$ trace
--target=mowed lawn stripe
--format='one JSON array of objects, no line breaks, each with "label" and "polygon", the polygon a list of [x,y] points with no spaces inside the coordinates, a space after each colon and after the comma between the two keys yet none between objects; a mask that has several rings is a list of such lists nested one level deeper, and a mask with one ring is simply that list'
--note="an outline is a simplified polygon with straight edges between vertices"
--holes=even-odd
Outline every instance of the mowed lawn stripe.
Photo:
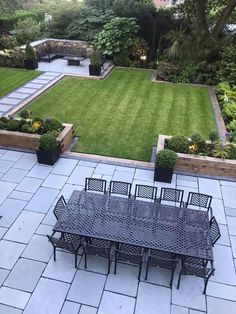
[{"label": "mowed lawn stripe", "polygon": [[181,134],[189,136],[194,132],[200,132],[203,136],[207,137],[209,131],[216,128],[213,112],[209,97],[207,88],[184,85],[151,82],[151,70],[125,69],[117,68],[104,80],[97,80],[77,78],[66,78],[32,103],[29,108],[33,111],[33,115],[42,117],[53,116],[65,122],[73,123],[75,127],[75,134],[80,137],[74,151],[141,160],[150,160],[152,146],[156,144],[158,134],[165,134],[172,135]]}]

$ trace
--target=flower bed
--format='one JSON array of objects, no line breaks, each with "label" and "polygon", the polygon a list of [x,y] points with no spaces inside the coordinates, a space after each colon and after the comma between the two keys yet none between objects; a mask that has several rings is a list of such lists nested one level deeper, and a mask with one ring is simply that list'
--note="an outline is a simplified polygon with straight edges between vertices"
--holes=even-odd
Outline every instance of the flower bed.
[{"label": "flower bed", "polygon": [[[219,176],[232,178],[236,179],[236,160],[223,159],[205,156],[196,155],[183,153],[177,153],[177,162],[175,168],[175,170],[184,172],[189,173],[206,174],[206,175],[219,177]],[[164,149],[166,141],[170,140],[172,136],[159,135],[157,146],[157,151]]]}]

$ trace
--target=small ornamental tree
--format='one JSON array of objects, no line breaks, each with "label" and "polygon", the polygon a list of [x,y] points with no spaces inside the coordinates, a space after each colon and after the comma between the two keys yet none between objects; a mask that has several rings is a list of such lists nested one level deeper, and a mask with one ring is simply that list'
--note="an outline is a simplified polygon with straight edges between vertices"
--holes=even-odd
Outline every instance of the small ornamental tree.
[{"label": "small ornamental tree", "polygon": [[139,29],[135,19],[133,18],[119,17],[115,17],[110,22],[105,25],[103,30],[98,35],[96,39],[96,46],[106,55],[115,56],[125,52],[129,52],[130,48],[134,46],[137,37],[136,35]]},{"label": "small ornamental tree", "polygon": [[28,60],[32,60],[36,59],[36,55],[34,50],[30,44],[28,44],[26,45],[25,54],[25,59]]}]

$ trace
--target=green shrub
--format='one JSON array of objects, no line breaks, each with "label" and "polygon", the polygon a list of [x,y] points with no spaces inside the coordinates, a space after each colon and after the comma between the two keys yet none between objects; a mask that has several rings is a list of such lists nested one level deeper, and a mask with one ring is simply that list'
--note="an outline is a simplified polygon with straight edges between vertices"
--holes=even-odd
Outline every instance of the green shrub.
[{"label": "green shrub", "polygon": [[19,116],[23,119],[27,119],[31,118],[31,111],[26,109],[23,109],[25,110],[21,110],[19,113]]},{"label": "green shrub", "polygon": [[90,64],[93,65],[100,65],[101,63],[99,52],[96,48],[94,48],[92,54],[91,53]]},{"label": "green shrub", "polygon": [[178,72],[179,68],[178,66],[171,63],[170,63],[163,61],[159,61],[157,65],[157,79],[163,80],[166,81],[173,81],[176,76]]},{"label": "green shrub", "polygon": [[55,150],[58,146],[58,144],[56,138],[53,134],[47,133],[42,135],[41,136],[39,140],[39,149],[46,151],[51,151]]},{"label": "green shrub", "polygon": [[26,123],[22,125],[21,130],[22,132],[27,133],[31,133],[31,134],[35,133],[35,131],[33,127],[29,124]]},{"label": "green shrub", "polygon": [[25,59],[28,60],[32,60],[36,59],[36,55],[34,50],[32,46],[29,44],[27,44],[25,50]]},{"label": "green shrub", "polygon": [[174,168],[175,165],[177,160],[177,156],[175,152],[169,149],[164,149],[160,151],[159,151],[156,158],[156,165],[160,167],[167,168]]},{"label": "green shrub", "polygon": [[226,103],[223,107],[223,110],[222,111],[223,117],[232,119],[236,119],[236,102],[230,102]]},{"label": "green shrub", "polygon": [[235,130],[236,132],[236,119],[232,120],[227,126],[227,127],[229,130],[234,132]]},{"label": "green shrub", "polygon": [[228,146],[223,144],[219,141],[217,143],[216,141],[214,148],[212,152],[213,153],[213,157],[224,159],[227,159],[229,156],[229,148]]},{"label": "green shrub", "polygon": [[8,123],[9,119],[7,117],[3,116],[4,117],[0,117],[0,121],[4,123]]},{"label": "green shrub", "polygon": [[23,68],[24,68],[24,58],[25,58],[24,54],[21,50],[16,48],[16,49],[1,51],[0,52],[0,66],[4,67]]},{"label": "green shrub", "polygon": [[7,125],[7,129],[10,131],[18,131],[19,129],[19,122],[15,120],[9,120]]},{"label": "green shrub", "polygon": [[0,130],[6,130],[7,128],[7,124],[1,121],[0,122]]},{"label": "green shrub", "polygon": [[191,144],[196,145],[198,149],[197,150],[198,152],[202,152],[206,150],[207,146],[205,139],[199,134],[197,133],[195,133],[191,135]]},{"label": "green shrub", "polygon": [[219,139],[218,131],[216,130],[212,130],[211,132],[210,130],[208,137],[212,144]]},{"label": "green shrub", "polygon": [[54,118],[46,118],[43,125],[43,129],[45,133],[49,132],[50,131],[55,131],[53,130],[60,132],[63,128],[63,124],[58,120]]},{"label": "green shrub", "polygon": [[127,53],[122,53],[115,55],[113,61],[114,64],[118,66],[120,66],[129,67],[131,64],[131,59],[130,61],[129,57]]},{"label": "green shrub", "polygon": [[232,144],[228,144],[228,150],[229,148],[228,155],[228,159],[234,159],[235,161],[236,157],[236,146]]},{"label": "green shrub", "polygon": [[169,140],[168,147],[169,149],[175,151],[173,152],[182,153],[188,153],[189,149],[189,141],[187,137],[180,135],[176,135],[178,136],[174,136]]},{"label": "green shrub", "polygon": [[235,132],[231,132],[229,137],[229,141],[235,143],[236,143],[236,130]]}]

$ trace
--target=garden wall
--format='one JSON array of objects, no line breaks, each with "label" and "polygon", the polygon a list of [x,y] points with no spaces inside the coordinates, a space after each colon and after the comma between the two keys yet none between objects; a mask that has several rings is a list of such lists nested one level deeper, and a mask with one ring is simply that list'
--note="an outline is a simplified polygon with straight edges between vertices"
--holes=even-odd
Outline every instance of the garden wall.
[{"label": "garden wall", "polygon": [[[175,170],[184,172],[191,173],[205,174],[211,176],[219,176],[232,178],[236,179],[236,160],[225,160],[217,158],[202,156],[198,156],[187,154],[177,153],[178,158],[176,163]],[[159,135],[157,146],[157,151],[164,149],[165,140],[171,138],[171,136]]]},{"label": "garden wall", "polygon": [[[31,134],[19,132],[12,131],[0,130],[0,146],[2,146],[12,148],[17,148],[31,150],[36,150],[39,141],[40,135],[36,134]],[[60,151],[62,152],[66,151],[69,147],[72,141],[74,132],[74,129],[72,124],[63,124],[64,128],[57,138],[57,140],[60,145]]]}]

